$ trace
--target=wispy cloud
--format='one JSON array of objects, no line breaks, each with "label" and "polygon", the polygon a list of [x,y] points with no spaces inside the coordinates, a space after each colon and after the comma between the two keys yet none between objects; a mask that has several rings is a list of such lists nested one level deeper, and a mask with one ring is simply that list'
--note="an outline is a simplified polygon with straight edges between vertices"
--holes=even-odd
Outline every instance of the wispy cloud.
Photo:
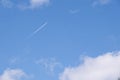
[{"label": "wispy cloud", "polygon": [[21,80],[27,76],[27,74],[23,71],[20,69],[7,69],[3,72],[4,73],[0,75],[0,80]]},{"label": "wispy cloud", "polygon": [[11,57],[9,60],[9,64],[11,65],[16,64],[20,61],[19,57]]},{"label": "wispy cloud", "polygon": [[97,5],[105,5],[111,2],[113,0],[94,0],[92,5],[93,7]]},{"label": "wispy cloud", "polygon": [[72,14],[75,14],[79,12],[81,10],[77,9],[72,9],[68,11]]},{"label": "wispy cloud", "polygon": [[107,4],[112,0],[97,0],[99,1],[99,3],[103,4]]},{"label": "wispy cloud", "polygon": [[50,2],[50,0],[29,0],[29,4],[27,5],[21,5],[21,3],[18,7],[22,9],[33,9],[40,8],[49,4]]},{"label": "wispy cloud", "polygon": [[[14,7],[17,7],[21,9],[34,9],[42,7],[49,4],[50,0],[30,0],[22,2],[24,4],[19,3],[19,0],[18,3],[13,2],[12,0],[0,0],[0,5],[4,6],[5,7],[9,8],[13,7],[14,4]],[[27,5],[22,5],[25,4]]]},{"label": "wispy cloud", "polygon": [[51,1],[47,0],[30,0],[30,8],[33,8],[31,9],[35,8],[42,7],[40,6],[46,5]]},{"label": "wispy cloud", "polygon": [[47,58],[43,58],[41,59],[40,59],[36,61],[35,62],[35,63],[41,65],[39,66],[43,66],[43,67],[47,72],[47,73],[51,75],[52,74],[54,74],[55,69],[58,68],[62,67],[62,64],[55,59],[56,58],[52,58],[46,59]]},{"label": "wispy cloud", "polygon": [[118,80],[118,79],[120,76],[120,52],[109,52],[111,53],[107,53],[103,55],[101,55],[97,57],[86,57],[84,58],[84,62],[81,64],[75,67],[66,67],[63,73],[60,75],[59,80]]},{"label": "wispy cloud", "polygon": [[2,7],[10,8],[14,5],[13,4],[11,0],[0,0],[0,5],[4,6]]},{"label": "wispy cloud", "polygon": [[39,27],[29,36],[26,38],[31,38],[32,37],[45,27],[47,24],[47,22],[44,23]]}]

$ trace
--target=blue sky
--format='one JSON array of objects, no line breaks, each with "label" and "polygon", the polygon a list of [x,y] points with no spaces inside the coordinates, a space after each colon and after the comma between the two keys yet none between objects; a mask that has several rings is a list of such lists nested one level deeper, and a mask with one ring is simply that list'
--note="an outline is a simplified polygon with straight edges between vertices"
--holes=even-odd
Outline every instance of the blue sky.
[{"label": "blue sky", "polygon": [[[64,70],[70,66],[73,67],[79,65],[84,62],[80,59],[84,58],[80,56],[89,56],[92,58],[96,57],[100,55],[106,56],[107,52],[111,52],[112,54],[118,54],[120,49],[120,12],[120,4],[119,0],[20,0],[0,0],[0,55],[0,80],[21,80],[16,78],[12,79],[9,72],[13,71],[10,73],[19,72],[11,76],[20,75],[20,78],[26,75],[30,77],[25,78],[25,80],[78,80],[83,78],[74,79],[72,78],[67,79],[63,79],[59,78],[61,73],[67,72]],[[9,73],[10,78],[6,79],[4,77],[5,73]],[[83,80],[87,80],[84,77]],[[112,56],[114,55],[109,55]],[[86,63],[86,58],[85,61]],[[70,74],[65,74],[68,75]]]}]

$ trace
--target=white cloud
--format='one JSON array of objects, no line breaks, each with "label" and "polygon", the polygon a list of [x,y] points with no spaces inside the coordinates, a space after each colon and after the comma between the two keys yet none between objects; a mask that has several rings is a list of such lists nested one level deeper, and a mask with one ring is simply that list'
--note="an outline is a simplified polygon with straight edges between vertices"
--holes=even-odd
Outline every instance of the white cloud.
[{"label": "white cloud", "polygon": [[40,7],[49,3],[49,0],[30,0],[30,8],[36,8]]},{"label": "white cloud", "polygon": [[20,69],[7,69],[3,72],[4,73],[0,75],[0,80],[22,80],[22,78],[23,78],[27,75]]},{"label": "white cloud", "polygon": [[[13,7],[14,4],[14,7],[17,7],[21,9],[31,9],[40,8],[41,7],[49,4],[50,0],[28,0],[21,3],[20,4],[18,0],[17,2],[19,3],[16,3],[11,0],[0,0],[0,5],[1,5],[5,7],[9,8]],[[26,5],[23,5],[24,4]]]},{"label": "white cloud", "polygon": [[29,0],[28,4],[29,3],[28,5],[24,5],[20,4],[18,7],[22,9],[33,9],[40,8],[44,6],[49,4],[50,0]]},{"label": "white cloud", "polygon": [[94,58],[90,57],[86,57],[84,58],[84,62],[78,66],[76,67],[69,67],[65,68],[64,72],[60,75],[59,80],[118,80],[118,77],[120,77],[120,52],[110,52],[112,53],[107,53]]},{"label": "white cloud", "polygon": [[43,68],[48,72],[46,73],[54,74],[55,69],[58,68],[62,67],[62,64],[59,62],[54,58],[51,58],[47,59],[43,58],[38,60],[34,63],[41,65],[42,67],[43,65]]}]

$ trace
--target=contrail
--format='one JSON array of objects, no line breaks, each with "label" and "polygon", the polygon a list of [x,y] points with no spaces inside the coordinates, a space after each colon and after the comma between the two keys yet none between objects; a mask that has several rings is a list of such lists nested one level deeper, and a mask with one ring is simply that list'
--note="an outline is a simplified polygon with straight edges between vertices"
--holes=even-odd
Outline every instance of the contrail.
[{"label": "contrail", "polygon": [[32,33],[28,38],[31,38],[32,37],[45,27],[47,24],[47,22],[46,22],[43,24]]},{"label": "contrail", "polygon": [[43,24],[37,29],[33,32],[33,36],[34,35],[42,29],[47,25],[47,22],[46,22]]}]

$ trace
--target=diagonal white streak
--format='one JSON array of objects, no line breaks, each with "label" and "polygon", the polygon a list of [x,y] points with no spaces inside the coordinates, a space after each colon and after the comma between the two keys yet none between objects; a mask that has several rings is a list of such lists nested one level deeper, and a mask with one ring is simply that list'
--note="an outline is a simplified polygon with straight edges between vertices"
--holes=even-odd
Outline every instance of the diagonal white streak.
[{"label": "diagonal white streak", "polygon": [[46,22],[43,24],[37,29],[33,32],[34,35],[42,29],[47,25],[47,22]]},{"label": "diagonal white streak", "polygon": [[46,22],[43,24],[38,28],[29,36],[28,35],[28,39],[32,37],[45,27],[47,24],[47,22]]}]

